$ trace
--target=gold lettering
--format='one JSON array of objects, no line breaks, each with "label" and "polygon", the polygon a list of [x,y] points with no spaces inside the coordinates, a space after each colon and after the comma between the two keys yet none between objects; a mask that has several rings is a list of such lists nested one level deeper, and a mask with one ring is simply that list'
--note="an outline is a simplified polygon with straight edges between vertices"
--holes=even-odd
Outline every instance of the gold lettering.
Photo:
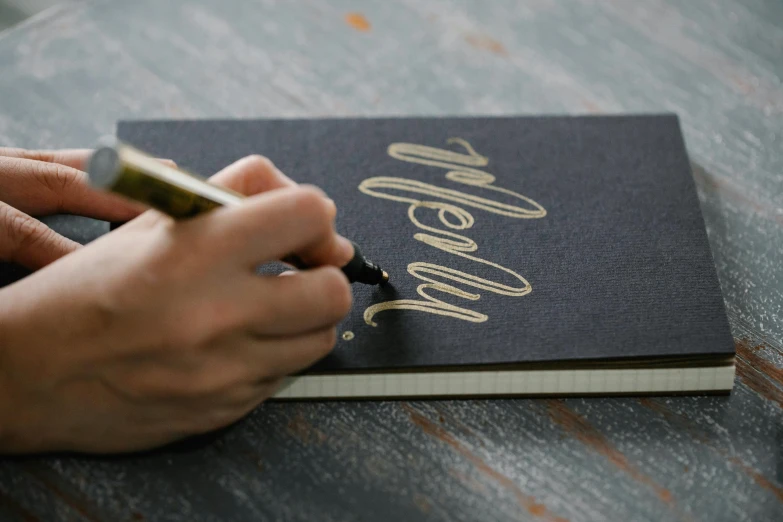
[{"label": "gold lettering", "polygon": [[[460,183],[480,187],[513,196],[531,205],[535,210],[512,208],[523,214],[495,212],[509,217],[530,218],[540,218],[546,216],[546,210],[540,205],[528,197],[506,189],[492,185],[495,180],[494,176],[486,172],[470,167],[475,166],[487,166],[488,158],[477,154],[468,142],[460,138],[451,138],[446,142],[461,144],[469,153],[463,154],[447,150],[407,143],[394,143],[388,147],[387,152],[391,157],[405,161],[450,169],[445,176],[449,180]],[[510,207],[494,202],[489,202],[502,209]],[[468,197],[477,201],[486,202],[486,198]],[[390,178],[399,180],[401,178]]]},{"label": "gold lettering", "polygon": [[405,299],[378,303],[367,308],[363,316],[367,324],[378,326],[372,319],[379,311],[408,309],[452,317],[472,322],[483,322],[488,319],[487,315],[447,303],[430,295],[427,291],[436,291],[474,301],[480,299],[480,294],[467,292],[432,277],[436,277],[502,295],[518,297],[531,293],[532,287],[522,276],[503,266],[470,254],[478,249],[478,245],[467,236],[425,225],[416,216],[416,209],[436,210],[440,223],[453,230],[464,230],[472,227],[475,222],[473,215],[462,207],[442,201],[424,201],[411,197],[383,192],[383,189],[424,195],[505,216],[519,219],[540,218],[546,215],[546,210],[533,200],[521,194],[492,185],[496,177],[472,167],[488,165],[488,159],[476,153],[468,142],[459,138],[450,138],[448,142],[461,144],[468,154],[407,143],[395,143],[389,146],[387,154],[399,160],[449,169],[445,177],[452,181],[509,195],[527,204],[528,209],[414,180],[392,177],[375,177],[364,180],[359,186],[360,191],[371,196],[409,204],[408,217],[416,227],[429,233],[415,233],[414,239],[438,249],[502,271],[512,276],[523,284],[519,287],[514,287],[451,268],[430,263],[415,262],[408,265],[407,270],[410,275],[425,282],[417,287],[417,292],[424,300]]}]

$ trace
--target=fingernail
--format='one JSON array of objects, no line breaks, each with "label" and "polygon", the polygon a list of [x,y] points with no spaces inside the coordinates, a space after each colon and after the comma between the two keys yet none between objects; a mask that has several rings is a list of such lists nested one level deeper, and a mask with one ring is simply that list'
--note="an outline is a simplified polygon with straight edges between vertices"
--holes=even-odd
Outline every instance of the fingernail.
[{"label": "fingernail", "polygon": [[285,185],[290,186],[295,186],[298,184],[290,178],[284,173],[279,169],[275,166],[275,172],[277,176]]},{"label": "fingernail", "polygon": [[342,259],[344,260],[344,264],[348,263],[352,259],[354,255],[354,248],[352,243],[346,238],[338,235],[338,239],[339,249]]},{"label": "fingernail", "polygon": [[329,204],[330,208],[330,213],[332,218],[336,217],[337,212],[337,208],[335,203],[332,199],[327,197],[326,200]]}]

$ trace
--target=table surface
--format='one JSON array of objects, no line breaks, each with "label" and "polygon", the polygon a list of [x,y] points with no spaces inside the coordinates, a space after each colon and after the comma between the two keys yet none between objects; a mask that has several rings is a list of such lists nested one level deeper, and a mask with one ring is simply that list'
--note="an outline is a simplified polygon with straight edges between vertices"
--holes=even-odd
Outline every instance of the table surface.
[{"label": "table surface", "polygon": [[[445,0],[295,2],[202,0],[160,2],[155,0],[81,2],[73,0],[0,35],[0,144],[27,147],[89,146],[122,118],[274,117],[374,115],[571,114],[674,111],[680,115],[737,350],[737,384],[729,397],[685,397],[266,404],[228,431],[146,454],[107,458],[61,456],[0,459],[0,518],[16,520],[498,520],[710,520],[753,521],[783,519],[783,148],[783,3],[778,0],[648,1],[546,0],[481,2]],[[106,223],[71,217],[51,217],[47,223],[84,243],[108,230]],[[21,272],[5,266],[4,276]]]}]

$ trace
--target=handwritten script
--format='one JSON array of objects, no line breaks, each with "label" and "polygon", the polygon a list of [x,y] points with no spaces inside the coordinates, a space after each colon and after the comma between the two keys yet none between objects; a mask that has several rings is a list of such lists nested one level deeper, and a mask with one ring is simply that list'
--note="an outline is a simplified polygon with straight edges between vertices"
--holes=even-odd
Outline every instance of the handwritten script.
[{"label": "handwritten script", "polygon": [[[460,138],[450,138],[447,143],[460,145],[466,153],[407,143],[394,143],[388,147],[387,154],[398,160],[446,169],[445,179],[484,190],[484,196],[509,197],[517,204],[510,204],[410,179],[394,177],[375,177],[364,180],[359,186],[359,191],[371,196],[408,204],[407,216],[420,231],[413,236],[416,240],[443,251],[509,274],[519,282],[512,286],[444,266],[425,262],[412,262],[406,268],[410,275],[424,282],[417,287],[417,292],[423,299],[405,299],[382,302],[368,307],[364,313],[364,321],[371,326],[378,326],[373,319],[381,311],[396,310],[413,310],[452,317],[462,320],[479,323],[488,320],[487,315],[446,302],[432,295],[437,292],[472,301],[480,300],[480,294],[461,289],[443,281],[448,281],[501,295],[517,297],[527,295],[532,289],[527,280],[515,271],[472,254],[478,250],[478,245],[470,238],[450,230],[468,230],[474,225],[475,219],[465,206],[516,219],[532,219],[545,217],[547,211],[538,203],[526,196],[495,185],[495,176],[476,167],[486,167],[489,159],[478,154],[468,142]],[[437,218],[446,229],[425,225],[416,215],[427,210],[437,212]]]}]

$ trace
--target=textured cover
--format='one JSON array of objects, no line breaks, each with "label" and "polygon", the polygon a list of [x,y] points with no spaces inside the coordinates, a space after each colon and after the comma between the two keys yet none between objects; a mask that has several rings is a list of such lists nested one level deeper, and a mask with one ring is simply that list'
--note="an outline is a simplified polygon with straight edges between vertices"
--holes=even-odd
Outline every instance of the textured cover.
[{"label": "textured cover", "polygon": [[[522,117],[155,121],[119,122],[118,137],[156,156],[170,158],[193,173],[207,176],[246,154],[264,154],[296,181],[320,186],[338,205],[338,231],[360,244],[366,256],[391,273],[392,286],[384,288],[354,285],[354,308],[338,331],[354,333],[351,341],[340,338],[334,352],[309,371],[409,369],[439,366],[462,367],[511,363],[554,363],[733,355],[734,348],[685,147],[676,115],[597,117]],[[392,301],[402,308],[377,311],[379,304]],[[377,312],[367,319],[368,308]]]}]

